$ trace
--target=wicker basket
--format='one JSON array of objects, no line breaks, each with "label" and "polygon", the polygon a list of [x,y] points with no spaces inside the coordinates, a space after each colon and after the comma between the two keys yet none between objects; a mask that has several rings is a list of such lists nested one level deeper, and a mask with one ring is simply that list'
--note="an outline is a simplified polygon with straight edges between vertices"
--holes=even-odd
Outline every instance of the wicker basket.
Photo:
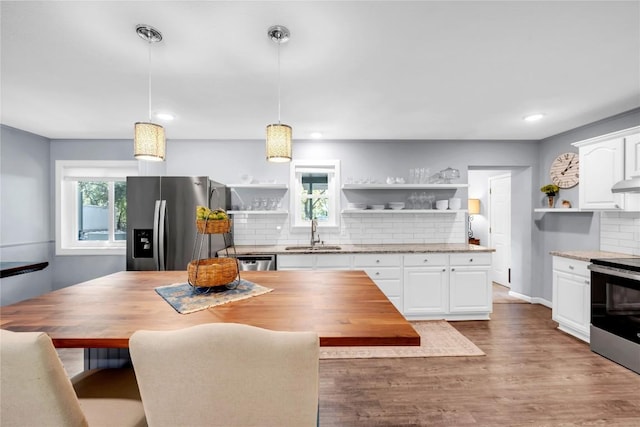
[{"label": "wicker basket", "polygon": [[235,280],[238,274],[238,268],[236,258],[211,258],[191,261],[188,265],[188,281],[192,286],[201,287],[212,287],[227,284]]},{"label": "wicker basket", "polygon": [[205,220],[198,219],[196,222],[197,229],[199,233],[206,234],[214,234],[229,233],[232,223],[232,221],[228,219],[224,220]]}]

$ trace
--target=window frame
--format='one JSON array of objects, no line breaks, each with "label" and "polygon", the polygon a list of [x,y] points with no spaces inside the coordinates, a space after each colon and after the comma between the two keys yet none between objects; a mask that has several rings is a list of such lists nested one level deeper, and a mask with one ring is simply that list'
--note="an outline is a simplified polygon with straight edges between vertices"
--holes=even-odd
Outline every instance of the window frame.
[{"label": "window frame", "polygon": [[311,220],[301,220],[301,207],[300,200],[302,196],[303,187],[301,178],[302,174],[306,172],[321,173],[326,172],[328,176],[327,195],[329,207],[328,214],[328,221],[324,221],[318,222],[318,228],[328,230],[340,228],[340,207],[341,197],[339,185],[340,185],[340,160],[293,160],[290,165],[290,188],[293,190],[290,198],[290,226],[292,231],[297,231],[308,230],[311,225]]},{"label": "window frame", "polygon": [[[126,181],[126,176],[138,176],[138,161],[96,161],[56,160],[55,165],[56,207],[55,223],[56,243],[55,247],[56,255],[126,255],[126,240],[115,240],[115,194],[114,190],[116,182]],[[78,231],[79,201],[77,195],[78,181],[100,181],[110,183],[108,187],[108,219],[110,234],[108,240],[85,240],[81,241],[77,239]]]}]

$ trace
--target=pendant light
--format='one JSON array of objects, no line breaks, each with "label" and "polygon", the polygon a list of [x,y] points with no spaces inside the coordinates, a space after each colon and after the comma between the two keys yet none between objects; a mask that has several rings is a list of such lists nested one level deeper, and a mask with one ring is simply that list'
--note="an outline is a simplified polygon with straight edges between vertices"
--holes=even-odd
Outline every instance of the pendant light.
[{"label": "pendant light", "polygon": [[268,28],[268,35],[278,46],[278,123],[267,125],[266,130],[266,157],[269,162],[287,162],[292,160],[292,150],[291,146],[292,138],[292,128],[285,124],[281,124],[280,119],[281,102],[280,99],[280,45],[287,42],[290,37],[290,32],[286,27],[278,25]]},{"label": "pendant light", "polygon": [[162,126],[151,122],[151,44],[162,41],[162,35],[159,31],[152,27],[147,25],[138,25],[135,30],[139,36],[149,44],[148,63],[149,68],[148,75],[148,99],[149,117],[148,122],[136,122],[134,126],[134,157],[139,160],[164,161],[165,157],[165,132]]}]

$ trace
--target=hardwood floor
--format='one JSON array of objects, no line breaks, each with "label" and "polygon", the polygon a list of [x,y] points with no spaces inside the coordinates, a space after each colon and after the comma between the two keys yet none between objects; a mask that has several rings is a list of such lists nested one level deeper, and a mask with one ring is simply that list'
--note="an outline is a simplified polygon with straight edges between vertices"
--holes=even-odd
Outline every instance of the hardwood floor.
[{"label": "hardwood floor", "polygon": [[[590,351],[587,344],[556,329],[557,324],[551,320],[551,310],[543,306],[503,301],[495,304],[491,321],[450,322],[457,329],[485,352],[487,356],[386,359],[341,359],[320,361],[320,427],[385,426],[610,426],[640,427],[640,376]],[[62,356],[69,370],[82,369],[82,353],[72,349]]]},{"label": "hardwood floor", "polygon": [[487,356],[398,359],[352,359],[320,361],[320,426],[580,426],[584,425],[640,427],[640,376],[590,351],[589,345],[558,330],[549,309],[541,305],[500,303],[495,305],[491,321],[451,322],[454,326],[484,351]]}]

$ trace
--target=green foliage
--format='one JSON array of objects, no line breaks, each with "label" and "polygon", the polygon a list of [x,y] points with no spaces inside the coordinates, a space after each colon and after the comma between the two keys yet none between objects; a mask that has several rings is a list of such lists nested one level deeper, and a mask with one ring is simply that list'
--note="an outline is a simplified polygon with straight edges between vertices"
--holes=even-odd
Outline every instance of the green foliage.
[{"label": "green foliage", "polygon": [[[109,201],[109,182],[78,181],[78,189],[83,206],[91,206],[108,207]],[[114,182],[114,198],[115,220],[116,230],[126,230],[127,221],[126,212],[126,182]]]},{"label": "green foliage", "polygon": [[553,184],[548,184],[540,188],[540,191],[545,193],[546,195],[550,196],[554,196],[559,192],[559,188],[557,185]]}]

